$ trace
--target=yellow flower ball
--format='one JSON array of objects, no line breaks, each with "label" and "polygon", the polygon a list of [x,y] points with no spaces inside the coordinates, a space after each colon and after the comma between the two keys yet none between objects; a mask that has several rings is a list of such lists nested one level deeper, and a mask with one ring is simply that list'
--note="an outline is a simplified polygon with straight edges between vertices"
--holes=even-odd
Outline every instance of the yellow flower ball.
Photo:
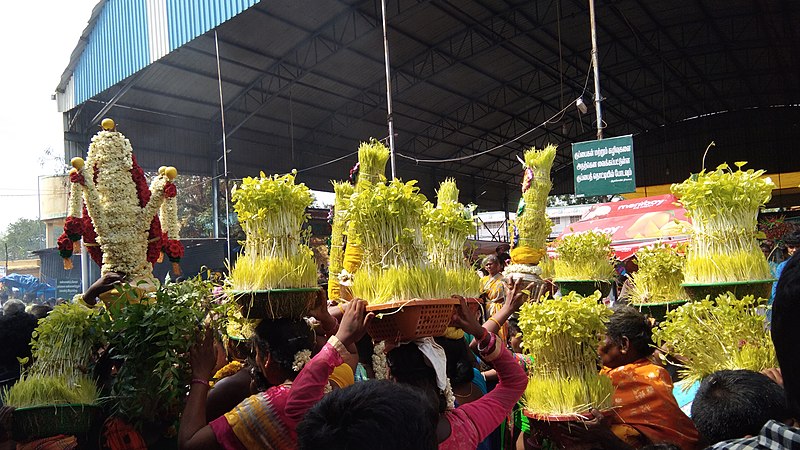
[{"label": "yellow flower ball", "polygon": [[167,166],[160,166],[158,170],[158,174],[160,175],[164,175],[167,168]]},{"label": "yellow flower ball", "polygon": [[102,120],[101,125],[103,129],[104,130],[109,131],[113,131],[115,128],[115,124],[114,120],[109,118],[106,118]]},{"label": "yellow flower ball", "polygon": [[165,169],[165,174],[169,180],[174,180],[177,176],[177,169],[174,167],[170,166]]},{"label": "yellow flower ball", "polygon": [[84,167],[85,163],[84,159],[80,157],[75,157],[71,159],[70,163],[72,167],[78,170],[80,170]]}]

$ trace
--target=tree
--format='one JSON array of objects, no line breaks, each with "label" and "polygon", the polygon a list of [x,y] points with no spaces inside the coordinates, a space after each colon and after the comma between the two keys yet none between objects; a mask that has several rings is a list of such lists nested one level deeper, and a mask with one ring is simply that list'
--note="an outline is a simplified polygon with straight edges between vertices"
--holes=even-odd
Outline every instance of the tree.
[{"label": "tree", "polygon": [[39,220],[19,218],[16,222],[9,224],[2,238],[3,243],[7,245],[8,257],[11,260],[25,259],[30,257],[29,252],[45,248],[45,233],[44,226]]}]

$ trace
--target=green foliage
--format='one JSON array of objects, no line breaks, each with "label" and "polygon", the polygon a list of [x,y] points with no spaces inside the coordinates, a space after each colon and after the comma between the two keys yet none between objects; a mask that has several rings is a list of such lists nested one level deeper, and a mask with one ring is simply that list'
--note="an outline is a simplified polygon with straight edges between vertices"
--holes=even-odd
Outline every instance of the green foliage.
[{"label": "green foliage", "polygon": [[459,192],[453,179],[448,179],[441,183],[437,195],[437,203],[436,207],[429,203],[425,207],[423,234],[429,260],[433,266],[454,270],[466,267],[466,259],[464,253],[464,246],[468,236],[475,232],[475,224],[472,215],[473,207],[466,207],[457,201]]},{"label": "green foliage", "polygon": [[[316,284],[316,268],[311,251],[307,247],[307,235],[302,234],[302,225],[307,220],[306,208],[312,204],[313,197],[309,189],[303,184],[295,184],[295,172],[281,176],[267,176],[262,172],[259,178],[244,178],[239,188],[234,188],[232,195],[235,210],[246,234],[244,249],[245,254],[237,260],[235,267],[231,271],[230,282],[234,288],[240,290],[245,286],[252,290],[270,289],[277,286],[288,287],[310,287]],[[310,282],[309,270],[315,275]]]},{"label": "green foliage", "polygon": [[334,207],[334,214],[331,232],[331,245],[329,255],[329,273],[333,278],[340,274],[343,267],[343,262],[345,246],[344,236],[347,226],[346,218],[347,210],[350,204],[350,196],[353,194],[354,188],[349,182],[332,182],[335,194]]},{"label": "green foliage", "polygon": [[2,242],[7,248],[9,260],[16,260],[30,258],[31,256],[30,252],[45,248],[45,227],[39,220],[21,218],[8,225],[5,231],[2,235]]},{"label": "green foliage", "polygon": [[29,371],[31,375],[58,377],[63,378],[66,382],[74,384],[86,371],[95,348],[105,343],[105,335],[97,320],[100,313],[100,309],[91,309],[78,303],[67,303],[56,306],[46,317],[39,320],[38,325],[33,334],[32,345],[33,363]]},{"label": "green foliage", "polygon": [[288,257],[274,258],[269,256],[257,259],[245,255],[238,258],[235,265],[230,271],[230,275],[226,282],[228,287],[235,291],[248,291],[290,288],[304,288],[317,286],[317,270],[312,250],[305,246],[300,246],[295,254]]},{"label": "green foliage", "polygon": [[451,270],[435,267],[422,267],[394,266],[386,268],[362,268],[354,274],[352,292],[355,297],[365,299],[371,304],[381,304],[391,302],[418,299],[450,298],[454,294],[458,294],[468,297],[476,297],[480,290],[480,281],[474,271],[467,267],[456,270]]},{"label": "green foliage", "polygon": [[635,303],[659,303],[685,299],[686,295],[681,286],[683,279],[683,267],[685,263],[685,258],[677,252],[675,248],[667,244],[658,244],[654,246],[643,248],[637,251],[638,270],[632,274],[632,286],[630,292],[630,302]]},{"label": "green foliage", "polygon": [[154,298],[147,302],[129,304],[120,302],[110,308],[109,315],[102,316],[102,324],[108,336],[110,357],[122,363],[107,393],[112,397],[112,413],[121,416],[139,428],[149,422],[170,423],[176,419],[181,411],[191,376],[188,353],[203,320],[213,310],[215,314],[211,317],[226,317],[225,305],[218,305],[212,302],[212,284],[198,277],[179,283],[162,285],[154,294]]},{"label": "green foliage", "polygon": [[358,148],[359,172],[356,190],[362,190],[361,182],[378,183],[386,180],[384,175],[387,162],[390,156],[390,150],[382,143],[373,138],[368,142],[362,142]]},{"label": "green foliage", "polygon": [[536,366],[523,400],[528,410],[543,414],[567,414],[584,412],[592,407],[602,409],[610,406],[610,398],[613,388],[607,377],[598,374],[597,361],[597,350],[600,335],[605,332],[605,324],[612,311],[598,302],[599,292],[585,298],[572,292],[559,299],[547,299],[537,303],[526,303],[520,308],[518,324],[523,334],[523,348],[533,356]]},{"label": "green foliage", "polygon": [[98,390],[93,380],[89,377],[84,375],[69,378],[61,376],[36,374],[25,374],[20,380],[9,388],[3,390],[0,394],[3,400],[3,404],[17,408],[61,404],[95,404],[98,400]]},{"label": "green foliage", "polygon": [[527,246],[537,249],[544,248],[546,240],[552,230],[552,223],[546,214],[547,199],[552,186],[550,178],[550,173],[557,149],[555,145],[548,145],[542,151],[532,147],[524,153],[525,168],[530,170],[533,175],[528,189],[523,192],[522,196],[525,204],[524,211],[517,218],[515,222],[519,231],[521,246]]},{"label": "green foliage", "polygon": [[719,165],[716,170],[708,172],[704,171],[679,184],[673,184],[671,190],[679,199],[692,219],[693,235],[687,254],[685,277],[686,283],[708,283],[770,279],[769,266],[756,241],[758,209],[769,201],[774,184],[769,178],[760,178],[765,171],[741,170],[745,162],[736,162],[737,171],[731,170],[727,164]]},{"label": "green foliage", "polygon": [[557,279],[564,280],[607,280],[614,277],[614,270],[611,260],[612,251],[610,247],[611,239],[609,234],[593,231],[568,234],[556,243],[558,255],[554,262],[554,269]]},{"label": "green foliage", "polygon": [[715,302],[709,299],[688,303],[668,313],[666,319],[654,332],[654,341],[681,362],[681,373],[689,385],[718,370],[732,369],[745,369],[758,371],[777,366],[777,361],[770,334],[764,330],[764,318],[759,312],[765,301],[749,295],[738,300],[731,293],[718,296]]},{"label": "green foliage", "polygon": [[406,183],[396,179],[386,183],[372,183],[368,181],[359,181],[359,188],[351,197],[351,206],[348,210],[347,219],[352,221],[353,230],[363,248],[364,256],[362,267],[375,268],[393,266],[406,266],[413,267],[424,265],[426,261],[424,244],[422,238],[422,223],[424,215],[426,199],[424,195],[420,194],[415,179]]}]

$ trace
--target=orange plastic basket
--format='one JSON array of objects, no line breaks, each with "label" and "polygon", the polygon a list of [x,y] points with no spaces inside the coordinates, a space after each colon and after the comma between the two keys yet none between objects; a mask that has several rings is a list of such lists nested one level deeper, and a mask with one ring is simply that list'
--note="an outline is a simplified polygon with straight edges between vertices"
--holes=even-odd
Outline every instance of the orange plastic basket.
[{"label": "orange plastic basket", "polygon": [[367,327],[367,332],[375,342],[384,341],[391,343],[409,341],[423,337],[434,337],[443,335],[453,316],[455,305],[459,303],[458,299],[450,298],[446,299],[422,299],[368,306],[367,311],[377,314]]}]

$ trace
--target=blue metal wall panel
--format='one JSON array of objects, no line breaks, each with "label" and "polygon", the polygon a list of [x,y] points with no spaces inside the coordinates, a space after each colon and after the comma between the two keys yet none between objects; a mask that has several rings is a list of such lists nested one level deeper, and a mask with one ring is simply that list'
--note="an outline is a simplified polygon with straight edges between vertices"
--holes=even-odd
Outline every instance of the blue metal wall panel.
[{"label": "blue metal wall panel", "polygon": [[169,29],[169,49],[173,50],[219,25],[244,10],[256,4],[260,0],[167,0],[167,17]]},{"label": "blue metal wall panel", "polygon": [[113,0],[107,2],[93,29],[86,47],[74,71],[75,103],[79,104],[149,64],[149,54],[147,40],[147,24],[145,8],[145,0]]},{"label": "blue metal wall panel", "polygon": [[168,50],[173,50],[208,31],[259,2],[259,0],[165,0],[167,31],[165,36],[158,32],[149,33],[147,2],[153,0],[107,0],[89,36],[88,41],[72,74],[73,100],[67,109],[76,106],[147,66],[163,54],[156,54],[151,57],[150,39],[169,39]]}]

